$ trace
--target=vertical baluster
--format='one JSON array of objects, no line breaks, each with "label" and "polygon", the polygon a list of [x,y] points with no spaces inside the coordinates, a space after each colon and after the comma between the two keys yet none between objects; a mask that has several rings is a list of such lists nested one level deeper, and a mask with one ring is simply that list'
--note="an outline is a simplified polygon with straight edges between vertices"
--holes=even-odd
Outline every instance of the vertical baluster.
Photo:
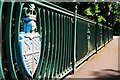
[{"label": "vertical baluster", "polygon": [[8,2],[8,7],[7,12],[8,10],[6,20],[6,31],[5,29],[6,33],[5,36],[6,44],[6,48],[7,60],[9,68],[10,73],[12,78],[18,79],[17,78],[17,77],[14,66],[12,55],[12,51],[11,38],[11,34],[12,20],[12,15],[14,6],[14,2],[10,2],[9,4]]},{"label": "vertical baluster", "polygon": [[102,42],[102,26],[100,26],[100,30],[101,40],[101,45],[103,45]]},{"label": "vertical baluster", "polygon": [[63,36],[62,35],[63,39],[62,52],[62,56],[61,63],[62,65],[61,66],[62,68],[60,74],[62,73],[63,76],[64,66],[65,61],[64,63],[65,53],[65,35],[66,37],[65,32],[65,16],[63,14],[63,32],[62,30]]},{"label": "vertical baluster", "polygon": [[63,42],[62,49],[63,47],[62,53],[63,57],[62,55],[62,61],[61,59],[62,63],[62,66],[61,64],[62,70],[62,75],[63,75],[65,64],[65,60],[64,62],[66,52],[65,54],[65,37],[66,35],[65,30],[66,26],[65,21],[65,16],[63,14]]},{"label": "vertical baluster", "polygon": [[54,25],[54,49],[53,53],[55,57],[54,56],[53,63],[53,64],[51,68],[52,70],[51,69],[51,73],[52,79],[54,77],[55,69],[56,69],[56,65],[57,59],[56,61],[57,57],[57,29],[58,25],[57,27],[58,22],[57,24],[58,20],[57,18],[58,14],[56,12],[55,14],[54,17],[55,15],[54,22],[55,22]]},{"label": "vertical baluster", "polygon": [[[25,79],[26,78],[27,80],[27,75],[26,75],[22,66],[22,64],[20,60],[21,58],[19,48],[19,37],[18,39],[19,35],[20,27],[20,23],[22,12],[23,7],[24,3],[20,4],[22,3],[18,4],[20,3],[16,3],[17,5],[17,12],[15,22],[15,30],[14,28],[15,36],[14,35],[15,42],[15,46],[16,52],[15,53],[17,54],[15,54],[17,58],[17,61],[18,65],[22,71],[21,71]],[[19,7],[19,5],[20,5],[20,6]]]},{"label": "vertical baluster", "polygon": [[64,64],[62,62],[62,56],[63,58],[62,54],[63,48],[62,50],[63,46],[63,15],[61,15],[61,19],[59,20],[61,20],[60,33],[60,54],[59,67],[59,73],[58,73],[59,75],[62,69],[62,66],[60,65]]},{"label": "vertical baluster", "polygon": [[38,66],[38,70],[40,71],[36,71],[36,73],[34,74],[36,74],[35,78],[40,78],[41,77],[40,72],[42,72],[42,67],[44,62],[43,61],[45,52],[45,48],[46,38],[46,29],[45,31],[46,27],[46,21],[45,10],[43,9],[41,9],[41,20],[42,34],[42,40],[41,44],[42,42],[41,50],[41,54]]},{"label": "vertical baluster", "polygon": [[68,17],[68,33],[69,37],[68,48],[68,55],[69,53],[68,58],[69,56],[68,62],[69,60],[68,66],[70,69],[70,54],[71,56],[70,52],[71,42],[70,43],[71,39],[71,33],[70,35],[71,31],[70,27],[71,29],[70,24],[70,17]]},{"label": "vertical baluster", "polygon": [[103,31],[104,41],[104,47],[105,45],[106,40],[105,37],[105,27],[103,27]]},{"label": "vertical baluster", "polygon": [[54,65],[52,63],[52,59],[54,62],[54,56],[53,52],[54,46],[54,15],[53,17],[54,13],[52,11],[51,13],[51,18],[50,22],[51,20],[50,27],[50,57],[48,61],[48,63],[49,61],[48,66],[46,74],[46,77],[49,78],[51,69],[51,66],[54,68],[52,65]]},{"label": "vertical baluster", "polygon": [[[2,50],[1,50],[1,46],[2,45],[0,41],[0,80],[2,78],[3,80],[5,79],[4,73],[2,68]],[[2,26],[2,8],[3,8],[3,1],[0,2],[0,30],[1,30],[1,26]],[[1,33],[2,31],[0,31],[0,36],[2,37],[1,35],[2,33]],[[0,40],[1,41],[1,40]]]},{"label": "vertical baluster", "polygon": [[[73,60],[74,62],[74,56],[73,58],[74,54],[74,27],[73,18],[71,18],[71,25],[70,23],[71,27],[71,44],[72,42],[71,47],[71,64],[73,71],[74,69],[73,62],[74,64]],[[75,61],[75,63],[76,63],[76,62]]]},{"label": "vertical baluster", "polygon": [[56,30],[57,30],[57,36],[56,34],[57,38],[57,51],[56,64],[56,68],[54,76],[55,75],[56,78],[58,73],[59,75],[59,69],[60,67],[59,68],[60,57],[61,53],[60,55],[60,46],[61,48],[60,43],[61,43],[60,40],[61,42],[60,38],[61,40],[60,33],[61,30],[60,29],[61,27],[61,23],[60,25],[61,19],[60,14],[58,14],[58,25],[57,23],[58,26]]},{"label": "vertical baluster", "polygon": [[[39,33],[39,34],[43,33],[41,31],[41,15],[40,17],[41,8],[37,7],[37,30]],[[40,36],[41,38],[41,35]]]},{"label": "vertical baluster", "polygon": [[69,16],[69,21],[70,33],[70,68],[72,65],[72,61],[71,63],[72,59],[71,57],[72,53],[72,48],[73,50],[72,45],[72,22],[70,17]]},{"label": "vertical baluster", "polygon": [[69,33],[68,26],[69,26],[68,23],[68,16],[66,16],[66,54],[65,67],[65,71],[67,71],[68,67],[69,59],[68,55],[69,56],[68,46],[69,38],[68,31]]},{"label": "vertical baluster", "polygon": [[66,72],[66,68],[67,56],[68,52],[67,54],[67,36],[68,38],[67,33],[67,16],[65,14],[64,19],[64,36],[65,34],[64,39],[64,54],[63,52],[64,56],[63,60],[64,62],[63,71]]},{"label": "vertical baluster", "polygon": [[104,45],[104,27],[102,25],[102,41]]},{"label": "vertical baluster", "polygon": [[73,48],[73,35],[72,22],[70,17],[70,39],[71,37],[70,41],[71,39],[70,44],[71,42],[70,49],[70,65],[72,69],[72,60]]},{"label": "vertical baluster", "polygon": [[70,57],[68,56],[70,55],[69,52],[70,54],[69,49],[70,44],[69,46],[70,42],[70,38],[69,34],[70,36],[69,30],[70,32],[69,28],[70,30],[69,24],[69,20],[68,15],[66,19],[67,19],[67,34],[66,38],[67,46],[66,44],[67,48],[67,56],[66,65],[66,69],[70,68],[69,67],[69,61]]},{"label": "vertical baluster", "polygon": [[46,37],[46,41],[45,52],[44,63],[41,74],[41,77],[44,78],[46,74],[47,67],[48,61],[49,56],[50,58],[49,54],[50,56],[49,52],[50,46],[50,13],[47,9],[46,11],[46,17],[47,15],[46,19],[47,23],[46,28],[46,34],[47,32]]},{"label": "vertical baluster", "polygon": [[[37,19],[37,29],[40,35],[40,37],[42,37],[41,32],[42,34],[41,29],[41,22],[42,24],[41,17],[40,13],[41,14],[40,12],[42,11],[41,8],[37,7],[37,13],[38,11],[37,16],[38,16]],[[40,74],[40,71],[41,67],[40,66],[42,62],[41,61],[42,56],[41,58],[42,54],[41,52],[43,51],[40,51],[40,55],[41,53],[40,58],[38,65],[38,66],[35,73],[34,74],[33,78],[38,78]],[[41,46],[45,44],[44,43],[40,46],[40,47],[43,47]],[[43,28],[43,30],[44,30],[44,29]],[[44,34],[44,31],[43,32]],[[44,48],[42,48],[42,49],[43,49]]]},{"label": "vertical baluster", "polygon": [[67,52],[68,56],[67,54],[67,60],[66,64],[68,65],[66,67],[68,70],[69,66],[70,62],[69,64],[70,61],[69,58],[70,60],[69,54],[70,56],[69,52],[70,53],[69,51],[70,47],[69,49],[70,45],[70,32],[69,34],[70,30],[69,21],[69,17],[67,15],[67,34],[68,38],[66,39],[67,41]]},{"label": "vertical baluster", "polygon": [[67,26],[66,21],[67,23],[66,18],[66,14],[64,17],[64,51],[63,55],[64,53],[63,59],[64,63],[63,68],[63,72],[65,72],[66,68],[66,62],[67,50],[67,46],[66,48],[67,42],[66,43],[67,33]]}]

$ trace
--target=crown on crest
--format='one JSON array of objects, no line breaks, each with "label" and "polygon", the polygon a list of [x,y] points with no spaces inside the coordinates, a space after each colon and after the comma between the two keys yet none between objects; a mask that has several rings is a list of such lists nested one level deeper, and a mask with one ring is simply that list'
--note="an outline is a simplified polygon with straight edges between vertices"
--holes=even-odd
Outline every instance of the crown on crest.
[{"label": "crown on crest", "polygon": [[24,16],[27,17],[28,17],[32,20],[36,20],[37,13],[35,9],[35,5],[33,4],[26,4],[24,8],[23,7],[24,11]]}]

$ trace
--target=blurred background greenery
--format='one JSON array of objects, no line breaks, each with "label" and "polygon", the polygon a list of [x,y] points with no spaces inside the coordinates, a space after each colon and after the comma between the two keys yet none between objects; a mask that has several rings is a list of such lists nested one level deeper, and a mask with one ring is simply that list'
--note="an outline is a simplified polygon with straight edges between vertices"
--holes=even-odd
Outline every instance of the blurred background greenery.
[{"label": "blurred background greenery", "polygon": [[[97,22],[110,27],[113,28],[114,32],[114,35],[120,35],[120,1],[116,1],[118,2],[79,2],[78,7],[78,14],[79,14],[83,16],[91,19],[95,21],[97,21]],[[74,7],[76,3],[77,2],[51,2],[53,3],[64,8],[73,12],[74,12],[75,8]]]}]

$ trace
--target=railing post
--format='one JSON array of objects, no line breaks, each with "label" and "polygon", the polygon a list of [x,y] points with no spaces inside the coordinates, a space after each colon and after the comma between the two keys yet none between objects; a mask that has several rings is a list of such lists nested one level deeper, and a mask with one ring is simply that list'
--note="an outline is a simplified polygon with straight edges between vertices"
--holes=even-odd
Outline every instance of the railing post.
[{"label": "railing post", "polygon": [[74,49],[73,62],[72,61],[73,65],[73,74],[74,74],[76,66],[76,32],[77,20],[77,7],[78,3],[76,3],[75,8],[75,14],[74,19],[75,17],[74,22]]},{"label": "railing post", "polygon": [[[95,44],[96,54],[97,52],[97,32],[98,22],[96,17],[96,21],[95,32]],[[97,17],[97,13],[95,16]]]},{"label": "railing post", "polygon": [[108,44],[109,42],[109,31],[110,29],[108,27]]},{"label": "railing post", "polygon": [[105,33],[104,29],[105,29],[103,25],[102,28],[103,33],[102,31],[103,38],[104,48],[105,46]]}]

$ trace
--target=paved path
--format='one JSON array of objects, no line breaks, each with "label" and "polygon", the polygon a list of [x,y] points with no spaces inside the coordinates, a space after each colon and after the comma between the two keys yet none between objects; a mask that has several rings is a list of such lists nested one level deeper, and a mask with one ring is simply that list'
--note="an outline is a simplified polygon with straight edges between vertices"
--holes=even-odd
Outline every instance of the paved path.
[{"label": "paved path", "polygon": [[[78,68],[77,73],[76,71],[74,75],[72,75],[66,76],[68,77],[64,79],[70,80],[74,78],[78,79],[79,77],[79,80],[86,78],[90,78],[87,80],[99,80],[97,79],[101,80],[100,78],[102,78],[102,79],[103,80],[103,77],[104,78],[110,78],[110,79],[107,79],[108,80],[111,80],[111,79],[112,78],[116,78],[117,79],[112,79],[112,80],[116,80],[120,80],[120,65],[118,65],[118,50],[120,50],[120,45],[118,48],[118,37],[116,36],[114,36],[112,41],[109,43],[99,51],[98,52],[98,53],[93,56],[91,57],[93,58],[91,58]],[[119,39],[120,41],[120,36]],[[119,66],[119,71],[118,69]],[[120,53],[119,54],[120,56]],[[118,78],[119,76],[119,79]],[[105,79],[104,80],[106,80],[106,79]]]}]

